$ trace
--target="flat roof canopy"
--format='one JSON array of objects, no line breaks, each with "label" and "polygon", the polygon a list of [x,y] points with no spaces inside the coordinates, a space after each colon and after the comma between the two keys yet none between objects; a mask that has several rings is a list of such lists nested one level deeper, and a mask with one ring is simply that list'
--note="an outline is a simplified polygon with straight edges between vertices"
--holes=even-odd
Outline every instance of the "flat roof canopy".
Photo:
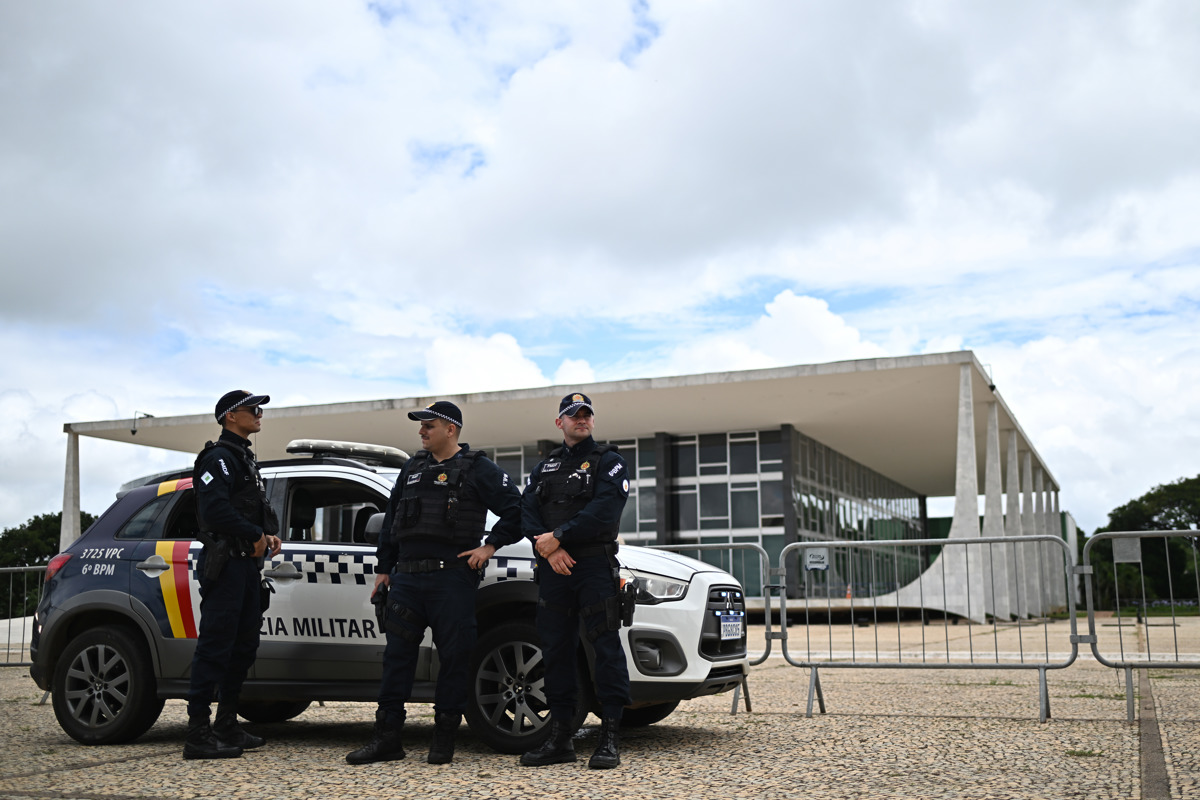
[{"label": "flat roof canopy", "polygon": [[[988,402],[998,402],[1002,454],[1007,446],[1008,430],[1017,430],[1019,451],[1032,453],[1033,463],[1043,469],[1050,490],[1059,487],[971,350],[940,354],[837,362],[823,364],[491,392],[287,407],[269,406],[262,432],[255,435],[255,451],[262,460],[284,457],[286,444],[295,438],[328,439],[385,444],[412,451],[419,446],[415,424],[405,415],[440,398],[458,403],[465,417],[462,440],[477,448],[521,444],[559,437],[553,423],[559,398],[571,390],[590,395],[597,410],[597,439],[625,439],[663,433],[683,434],[776,429],[783,423],[921,494],[932,497],[955,495],[957,416],[960,364],[971,365],[979,484],[982,492]],[[191,453],[198,452],[218,431],[211,412],[193,415],[72,423],[63,426],[67,433]]]}]

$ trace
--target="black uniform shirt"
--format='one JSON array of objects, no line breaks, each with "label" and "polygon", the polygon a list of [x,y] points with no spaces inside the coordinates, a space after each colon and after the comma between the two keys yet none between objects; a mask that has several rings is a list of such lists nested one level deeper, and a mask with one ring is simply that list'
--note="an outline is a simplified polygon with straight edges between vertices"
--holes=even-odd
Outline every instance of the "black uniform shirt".
[{"label": "black uniform shirt", "polygon": [[[471,468],[471,480],[483,505],[499,518],[484,541],[498,549],[521,539],[520,516],[520,493],[513,480],[494,462],[485,456],[479,456]],[[398,477],[387,506],[377,549],[376,574],[389,574],[398,560],[423,560],[428,559],[453,560],[464,549],[452,543],[422,538],[397,542],[392,534],[396,513],[409,471],[408,464]],[[459,452],[442,462],[430,460],[430,464],[445,464],[462,457],[469,449],[469,445],[461,444]]]},{"label": "black uniform shirt", "polygon": [[[617,451],[608,451],[601,458],[596,468],[594,496],[575,516],[560,526],[561,532],[560,541],[565,547],[573,542],[588,543],[613,541],[629,493],[629,478],[624,460]],[[549,531],[541,516],[536,490],[540,480],[542,461],[531,473],[522,498],[522,530],[525,537],[532,538]],[[598,447],[593,437],[589,437],[570,448],[564,443],[564,458],[589,454]]]},{"label": "black uniform shirt", "polygon": [[[261,480],[256,467],[252,471],[246,462],[253,464],[254,460],[249,441],[227,430],[223,430],[218,440],[220,446],[209,448],[199,456],[194,473],[195,479],[193,486],[196,493],[197,512],[209,530],[218,535],[237,537],[250,544],[257,542],[263,533],[263,529],[250,521],[232,506],[231,497],[234,487],[248,480],[258,484]],[[244,451],[246,458],[239,456]]]}]

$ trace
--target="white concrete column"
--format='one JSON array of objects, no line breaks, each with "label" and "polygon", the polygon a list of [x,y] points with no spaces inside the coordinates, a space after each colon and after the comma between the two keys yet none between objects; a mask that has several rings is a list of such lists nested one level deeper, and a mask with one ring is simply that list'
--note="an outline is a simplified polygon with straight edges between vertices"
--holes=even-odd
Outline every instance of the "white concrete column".
[{"label": "white concrete column", "polygon": [[80,498],[79,475],[79,434],[68,431],[63,500],[60,534],[59,552],[63,551],[80,536]]},{"label": "white concrete column", "polygon": [[[1063,577],[1064,564],[1062,548],[1055,544],[1044,543],[1047,587],[1047,596],[1052,610],[1064,610],[1066,606],[1066,589]],[[1044,495],[1042,508],[1044,512],[1044,528],[1047,534],[1063,539],[1061,520],[1055,516],[1052,504],[1055,487],[1046,479],[1043,489]]]},{"label": "white concrete column", "polygon": [[[969,557],[964,546],[943,547],[940,554],[920,577],[897,593],[901,605],[940,609],[982,622],[986,621],[987,608],[984,601],[983,582],[983,547],[975,545]],[[975,446],[971,365],[963,364],[960,368],[960,378],[957,423],[956,473],[956,495],[949,539],[980,538],[978,508],[978,471]],[[882,605],[892,601],[890,595],[875,600]]]},{"label": "white concrete column", "polygon": [[[1038,596],[1041,617],[1047,615],[1052,607],[1052,596],[1049,590],[1050,576],[1050,565],[1047,559],[1047,547],[1040,542],[1036,547],[1038,566],[1037,570]],[[1045,475],[1041,466],[1037,464],[1034,468],[1034,532],[1038,535],[1046,535],[1045,496]]]},{"label": "white concrete column", "polygon": [[[1003,505],[999,429],[998,402],[988,402],[988,422],[985,452],[985,506],[982,532],[984,537],[1004,537]],[[996,618],[1006,620],[1011,618],[1010,601],[1008,593],[1007,562],[1004,544],[996,544],[985,547],[989,555],[985,568],[985,588],[989,609]]]},{"label": "white concrete column", "polygon": [[[1075,521],[1070,514],[1065,514],[1064,519],[1067,531],[1067,543],[1071,556],[1071,566],[1078,566],[1079,559],[1078,544],[1078,533]],[[1081,581],[1081,576],[1072,574],[1071,582],[1074,592],[1074,598],[1067,603],[1070,611],[1078,609],[1083,597],[1083,591]],[[1056,514],[1059,513],[1059,499],[1057,491],[1054,498]],[[1075,604],[1071,608],[1071,602]]]},{"label": "white concrete column", "polygon": [[[987,548],[977,543],[968,547],[972,550],[968,559],[967,546],[960,545],[943,547],[937,558],[916,580],[896,592],[874,598],[880,607],[895,603],[902,606],[938,609],[986,623],[987,608],[984,601],[983,580]],[[975,445],[971,365],[963,364],[960,368],[960,381],[957,423],[956,486],[955,508],[948,539],[978,539],[980,535],[978,500],[978,470]]]},{"label": "white concrete column", "polygon": [[[1018,446],[1018,436],[1015,429],[1009,431],[1007,454],[1005,535],[1011,537],[1020,536],[1022,532],[1020,508],[1020,478]],[[1010,611],[1019,618],[1027,615],[1027,603],[1024,598],[1023,573],[1020,549],[1016,544],[1006,546],[1006,561],[1008,572]]]},{"label": "white concrete column", "polygon": [[[1020,546],[1023,552],[1025,596],[1028,616],[1033,617],[1041,616],[1043,612],[1041,600],[1041,585],[1038,571],[1040,554],[1036,544],[1024,544]],[[1031,451],[1023,454],[1022,476],[1022,535],[1028,536],[1037,534],[1037,525],[1034,507],[1034,481]]]}]

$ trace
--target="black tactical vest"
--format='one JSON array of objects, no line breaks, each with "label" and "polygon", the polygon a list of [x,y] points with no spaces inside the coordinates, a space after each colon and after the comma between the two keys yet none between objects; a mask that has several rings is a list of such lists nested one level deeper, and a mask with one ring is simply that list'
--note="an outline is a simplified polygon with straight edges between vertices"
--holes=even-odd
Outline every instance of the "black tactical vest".
[{"label": "black tactical vest", "polygon": [[[549,530],[554,530],[579,513],[595,495],[596,474],[603,454],[619,449],[614,445],[607,444],[598,446],[589,454],[564,457],[565,447],[556,448],[539,467],[540,482],[536,489],[536,494],[542,519]],[[613,524],[611,532],[614,540],[619,528],[619,521]]]},{"label": "black tactical vest", "polygon": [[437,465],[428,451],[421,451],[411,458],[406,471],[399,479],[405,482],[395,513],[392,534],[394,541],[421,538],[441,540],[465,547],[477,547],[486,526],[487,508],[480,499],[473,477],[473,466],[483,451],[469,450],[460,456]]},{"label": "black tactical vest", "polygon": [[[234,457],[235,463],[242,467],[235,475],[230,495],[231,506],[252,523],[262,528],[266,535],[276,535],[279,530],[278,518],[269,504],[264,485],[255,463],[244,448],[235,447],[225,442],[208,441],[204,449],[197,456],[193,469],[193,486],[199,485],[197,473],[201,459],[211,448],[222,447]],[[204,519],[198,519],[200,530],[206,532],[213,532],[207,525]],[[196,511],[199,518],[199,503]]]}]

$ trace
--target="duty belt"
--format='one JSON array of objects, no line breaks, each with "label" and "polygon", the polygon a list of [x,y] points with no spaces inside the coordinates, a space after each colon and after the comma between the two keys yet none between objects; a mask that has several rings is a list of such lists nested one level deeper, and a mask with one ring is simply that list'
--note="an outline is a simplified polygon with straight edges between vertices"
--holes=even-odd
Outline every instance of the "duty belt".
[{"label": "duty belt", "polygon": [[468,566],[467,560],[463,559],[444,560],[433,559],[419,560],[398,561],[392,571],[403,574],[426,573]]}]

